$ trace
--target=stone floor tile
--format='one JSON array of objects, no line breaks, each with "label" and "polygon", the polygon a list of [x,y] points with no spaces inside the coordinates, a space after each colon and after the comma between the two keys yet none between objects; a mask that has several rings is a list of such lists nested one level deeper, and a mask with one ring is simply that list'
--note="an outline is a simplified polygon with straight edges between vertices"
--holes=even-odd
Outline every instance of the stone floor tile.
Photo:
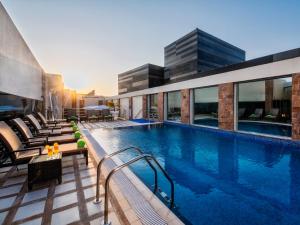
[{"label": "stone floor tile", "polygon": [[55,194],[57,194],[72,190],[75,190],[76,188],[76,183],[74,182],[68,182],[70,183],[61,184],[56,186],[55,190]]},{"label": "stone floor tile", "polygon": [[72,167],[65,167],[67,168],[63,168],[62,171],[63,174],[71,172],[74,172],[74,168]]},{"label": "stone floor tile", "polygon": [[18,209],[15,217],[14,220],[15,221],[29,217],[35,215],[39,214],[44,212],[45,201],[40,201],[35,203],[23,206]]},{"label": "stone floor tile", "polygon": [[91,177],[85,178],[81,180],[82,184],[83,187],[96,184],[96,177],[94,176],[95,177]]},{"label": "stone floor tile", "polygon": [[30,221],[20,224],[23,225],[41,225],[42,223],[42,218],[41,217],[33,220],[31,220]]},{"label": "stone floor tile", "polygon": [[72,174],[66,174],[62,176],[62,181],[64,182],[68,181],[75,180],[75,177],[74,173],[70,173]]},{"label": "stone floor tile", "polygon": [[80,171],[80,176],[82,177],[95,176],[96,175],[96,171],[93,169],[86,169],[88,170],[84,170]]},{"label": "stone floor tile", "polygon": [[25,182],[25,181],[27,178],[27,176],[20,176],[16,177],[12,177],[6,180],[6,182],[2,185],[5,186],[16,184]]},{"label": "stone floor tile", "polygon": [[0,224],[3,224],[4,220],[8,213],[8,211],[6,211],[1,213],[0,214]]},{"label": "stone floor tile", "polygon": [[9,187],[5,188],[1,188],[0,191],[0,197],[6,196],[9,195],[18,193],[21,189],[22,187],[21,183],[20,185],[16,185]]},{"label": "stone floor tile", "polygon": [[63,225],[68,224],[73,222],[78,221],[80,220],[78,207],[74,207],[64,211],[53,214],[52,217],[51,224],[54,225]]},{"label": "stone floor tile", "polygon": [[92,198],[90,197],[95,197],[96,193],[96,187],[89,187],[91,188],[84,189],[84,193],[85,199]]},{"label": "stone floor tile", "polygon": [[2,199],[0,199],[0,210],[10,207],[11,207],[14,202],[16,198],[16,196],[11,197]]},{"label": "stone floor tile", "polygon": [[48,188],[43,189],[37,190],[36,190],[26,193],[23,199],[22,203],[28,202],[39,199],[47,197],[48,192]]},{"label": "stone floor tile", "polygon": [[53,209],[59,208],[67,205],[71,205],[70,204],[78,202],[77,196],[77,192],[72,193],[61,196],[57,197],[54,198],[53,203]]}]

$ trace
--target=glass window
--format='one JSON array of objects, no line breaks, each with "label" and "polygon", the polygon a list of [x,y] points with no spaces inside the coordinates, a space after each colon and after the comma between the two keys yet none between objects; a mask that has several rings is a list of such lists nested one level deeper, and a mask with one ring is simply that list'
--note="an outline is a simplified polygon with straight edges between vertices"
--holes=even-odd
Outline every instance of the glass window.
[{"label": "glass window", "polygon": [[181,121],[181,95],[180,91],[174,91],[176,92],[171,92],[167,93],[167,118],[168,120],[177,121]]},{"label": "glass window", "polygon": [[117,111],[119,111],[119,100],[118,99],[114,99],[113,102],[114,106],[114,110]]},{"label": "glass window", "polygon": [[150,96],[149,94],[150,103],[149,101],[150,112],[149,117],[153,119],[157,119],[158,117],[158,94],[151,94]]},{"label": "glass window", "polygon": [[218,87],[208,87],[206,88],[202,88],[194,89],[194,124],[218,127]]},{"label": "glass window", "polygon": [[260,81],[242,83],[238,84],[238,110],[237,114],[238,120],[238,130],[282,136],[291,136],[291,93],[292,77],[282,77],[284,78],[271,79]]},{"label": "glass window", "polygon": [[12,119],[16,117],[22,117],[35,111],[41,111],[42,106],[42,102],[40,101],[35,100],[21,97],[14,95],[4,93],[0,92],[0,120],[8,120]]}]

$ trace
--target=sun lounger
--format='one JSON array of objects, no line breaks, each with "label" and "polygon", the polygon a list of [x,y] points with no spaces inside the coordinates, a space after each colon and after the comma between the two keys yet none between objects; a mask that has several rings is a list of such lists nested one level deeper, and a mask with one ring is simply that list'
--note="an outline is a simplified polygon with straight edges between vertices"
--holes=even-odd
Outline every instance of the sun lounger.
[{"label": "sun lounger", "polygon": [[243,117],[245,113],[246,109],[244,108],[239,108],[238,111],[238,117],[239,119]]},{"label": "sun lounger", "polygon": [[67,127],[61,128],[62,127],[43,128],[37,119],[31,114],[29,115],[26,116],[26,117],[30,123],[35,129],[39,134],[49,134],[53,136],[54,135],[69,134],[73,133],[73,129],[71,127]]},{"label": "sun lounger", "polygon": [[253,120],[258,119],[262,118],[263,110],[264,109],[259,108],[257,109],[256,109],[254,113],[249,116],[249,119],[255,119]]},{"label": "sun lounger", "polygon": [[270,112],[270,113],[267,114],[264,118],[268,120],[276,120],[276,118],[277,118],[279,113],[279,109],[277,108],[272,108]]},{"label": "sun lounger", "polygon": [[[35,147],[31,147],[29,148],[24,145],[19,138],[14,132],[5,122],[1,121],[0,122],[0,139],[8,150],[13,164],[27,163],[33,156],[47,153],[47,149],[44,149],[44,145]],[[88,149],[86,148],[82,148],[78,149],[77,144],[78,143],[70,143],[68,144],[63,144],[59,145],[59,151],[62,152],[62,155],[65,156],[73,155],[82,154],[85,156],[86,162],[86,166],[88,163]]]},{"label": "sun lounger", "polygon": [[13,122],[16,126],[19,131],[26,141],[28,146],[34,146],[46,144],[53,144],[56,142],[60,144],[74,142],[76,142],[76,140],[73,134],[68,134],[56,136],[51,136],[49,137],[44,135],[42,136],[40,135],[34,136],[27,125],[26,125],[22,119],[18,118],[12,120]]},{"label": "sun lounger", "polygon": [[71,127],[73,126],[69,123],[67,123],[65,119],[50,121],[52,120],[47,120],[42,113],[38,112],[37,114],[41,121],[44,126],[47,127],[57,126],[64,127]]},{"label": "sun lounger", "polygon": [[2,141],[6,148],[8,152],[10,158],[13,164],[16,165],[27,163],[28,163],[33,156],[39,155],[43,152],[41,147],[34,147],[28,148],[24,147],[24,146],[18,137],[14,132],[5,122],[1,121],[0,122],[0,140]]}]

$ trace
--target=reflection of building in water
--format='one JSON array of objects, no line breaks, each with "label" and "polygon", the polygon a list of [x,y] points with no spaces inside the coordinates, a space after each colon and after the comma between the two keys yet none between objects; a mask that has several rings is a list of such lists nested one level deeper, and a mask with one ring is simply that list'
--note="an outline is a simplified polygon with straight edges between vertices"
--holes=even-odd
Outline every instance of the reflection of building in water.
[{"label": "reflection of building in water", "polygon": [[238,152],[236,147],[234,141],[229,141],[228,139],[225,145],[224,144],[224,140],[220,139],[218,139],[218,166],[219,178],[227,180],[236,182],[238,179]]},{"label": "reflection of building in water", "polygon": [[290,158],[290,207],[292,211],[299,214],[300,212],[300,154],[297,152],[292,152]]}]

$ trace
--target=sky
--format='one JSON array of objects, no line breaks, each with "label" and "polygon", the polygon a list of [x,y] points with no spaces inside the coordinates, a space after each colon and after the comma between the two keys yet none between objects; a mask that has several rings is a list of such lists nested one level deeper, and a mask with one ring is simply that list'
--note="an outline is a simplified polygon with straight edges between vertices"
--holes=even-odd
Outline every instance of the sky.
[{"label": "sky", "polygon": [[246,58],[250,59],[300,47],[300,0],[242,0],[196,0],[173,1],[161,0],[112,0],[108,1],[94,0],[0,0],[6,9],[42,67],[46,72],[62,74],[66,87],[85,93],[95,89],[97,94],[108,95],[117,95],[117,75],[130,69],[149,63],[164,66],[164,47],[197,27],[234,45],[246,51]]}]

